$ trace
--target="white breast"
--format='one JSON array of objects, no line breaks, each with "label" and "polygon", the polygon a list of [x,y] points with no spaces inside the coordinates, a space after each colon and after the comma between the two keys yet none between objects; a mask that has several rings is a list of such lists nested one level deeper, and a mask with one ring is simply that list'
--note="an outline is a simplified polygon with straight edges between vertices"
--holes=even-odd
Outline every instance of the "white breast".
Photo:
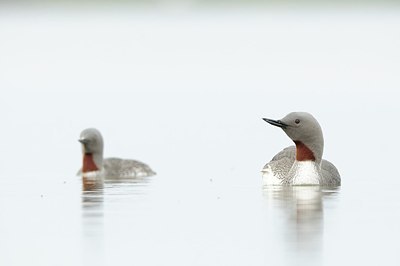
[{"label": "white breast", "polygon": [[313,161],[295,161],[288,175],[290,181],[291,180],[292,185],[319,185],[322,179],[320,175],[319,165],[317,164]]},{"label": "white breast", "polygon": [[97,171],[93,171],[82,173],[82,177],[86,178],[88,180],[94,181],[99,180],[103,180],[104,178],[104,172],[103,168],[100,172],[99,170]]}]

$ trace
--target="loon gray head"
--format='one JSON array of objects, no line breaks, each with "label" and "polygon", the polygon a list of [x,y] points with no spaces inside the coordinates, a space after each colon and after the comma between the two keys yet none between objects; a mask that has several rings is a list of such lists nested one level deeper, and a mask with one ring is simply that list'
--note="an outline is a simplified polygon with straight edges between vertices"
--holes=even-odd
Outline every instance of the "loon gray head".
[{"label": "loon gray head", "polygon": [[322,159],[324,144],[323,134],[320,126],[316,119],[310,114],[305,112],[292,112],[287,115],[283,118],[279,120],[275,120],[264,118],[262,119],[272,125],[282,128],[285,133],[293,140],[296,145],[296,160],[301,161],[305,161],[310,160],[320,164]]}]

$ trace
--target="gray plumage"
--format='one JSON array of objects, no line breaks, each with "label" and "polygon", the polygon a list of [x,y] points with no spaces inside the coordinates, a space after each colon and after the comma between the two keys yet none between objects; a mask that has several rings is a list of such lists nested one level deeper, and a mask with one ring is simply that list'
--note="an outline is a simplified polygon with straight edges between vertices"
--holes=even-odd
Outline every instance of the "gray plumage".
[{"label": "gray plumage", "polygon": [[136,177],[140,177],[151,176],[156,174],[149,166],[139,161],[135,160],[115,158],[107,158],[103,160],[103,167],[107,177],[112,178]]},{"label": "gray plumage", "polygon": [[[287,179],[289,173],[295,161],[296,153],[296,146],[289,146],[281,151],[272,158],[271,161],[266,164],[263,168],[262,172],[269,168],[270,168],[281,181],[282,184],[290,184]],[[336,167],[330,162],[322,158],[321,165],[321,175],[323,179],[323,184],[329,186],[340,185],[341,182],[340,175]]]}]

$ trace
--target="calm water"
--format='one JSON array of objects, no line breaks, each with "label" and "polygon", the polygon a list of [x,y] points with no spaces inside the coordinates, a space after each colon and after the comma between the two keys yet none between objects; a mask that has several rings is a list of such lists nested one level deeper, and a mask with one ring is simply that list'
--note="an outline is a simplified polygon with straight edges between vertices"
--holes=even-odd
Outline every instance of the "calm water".
[{"label": "calm water", "polygon": [[[72,9],[0,8],[0,87],[3,93],[0,102],[2,130],[0,136],[0,265],[150,265],[227,265],[400,265],[399,241],[400,235],[400,180],[398,176],[398,154],[400,66],[400,10],[395,8],[372,9],[249,9],[184,11],[179,9],[154,10],[130,8]],[[324,131],[325,145],[324,157],[334,163],[342,174],[343,186],[336,189],[308,187],[262,189],[260,169],[272,156],[291,143],[281,130],[267,126],[261,117],[279,119],[291,111],[309,111],[318,119]],[[105,156],[139,159],[151,166],[159,174],[151,178],[83,185],[81,179],[73,175],[81,163],[80,146],[77,140],[82,129],[93,126],[100,129],[105,140]]]},{"label": "calm water", "polygon": [[397,250],[400,198],[397,188],[372,184],[365,184],[334,189],[327,189],[316,187],[295,187],[271,188],[226,186],[211,180],[193,184],[186,182],[175,184],[164,176],[160,175],[148,179],[129,181],[107,182],[103,185],[83,185],[79,179],[72,177],[66,181],[58,182],[42,179],[46,184],[46,190],[39,181],[21,185],[16,182],[2,183],[0,190],[1,215],[0,224],[1,239],[0,244],[2,265],[151,265],[267,265],[331,265],[353,263],[372,265],[381,262],[387,265],[395,265],[400,261]]}]

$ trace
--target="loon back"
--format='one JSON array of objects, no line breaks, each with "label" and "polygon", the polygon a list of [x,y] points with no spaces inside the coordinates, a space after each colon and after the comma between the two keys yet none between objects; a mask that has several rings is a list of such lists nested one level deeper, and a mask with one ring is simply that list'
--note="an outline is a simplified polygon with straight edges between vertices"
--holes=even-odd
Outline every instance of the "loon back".
[{"label": "loon back", "polygon": [[103,162],[104,174],[106,178],[121,178],[144,177],[151,176],[157,174],[147,165],[139,161],[127,159],[113,158],[106,158]]}]

